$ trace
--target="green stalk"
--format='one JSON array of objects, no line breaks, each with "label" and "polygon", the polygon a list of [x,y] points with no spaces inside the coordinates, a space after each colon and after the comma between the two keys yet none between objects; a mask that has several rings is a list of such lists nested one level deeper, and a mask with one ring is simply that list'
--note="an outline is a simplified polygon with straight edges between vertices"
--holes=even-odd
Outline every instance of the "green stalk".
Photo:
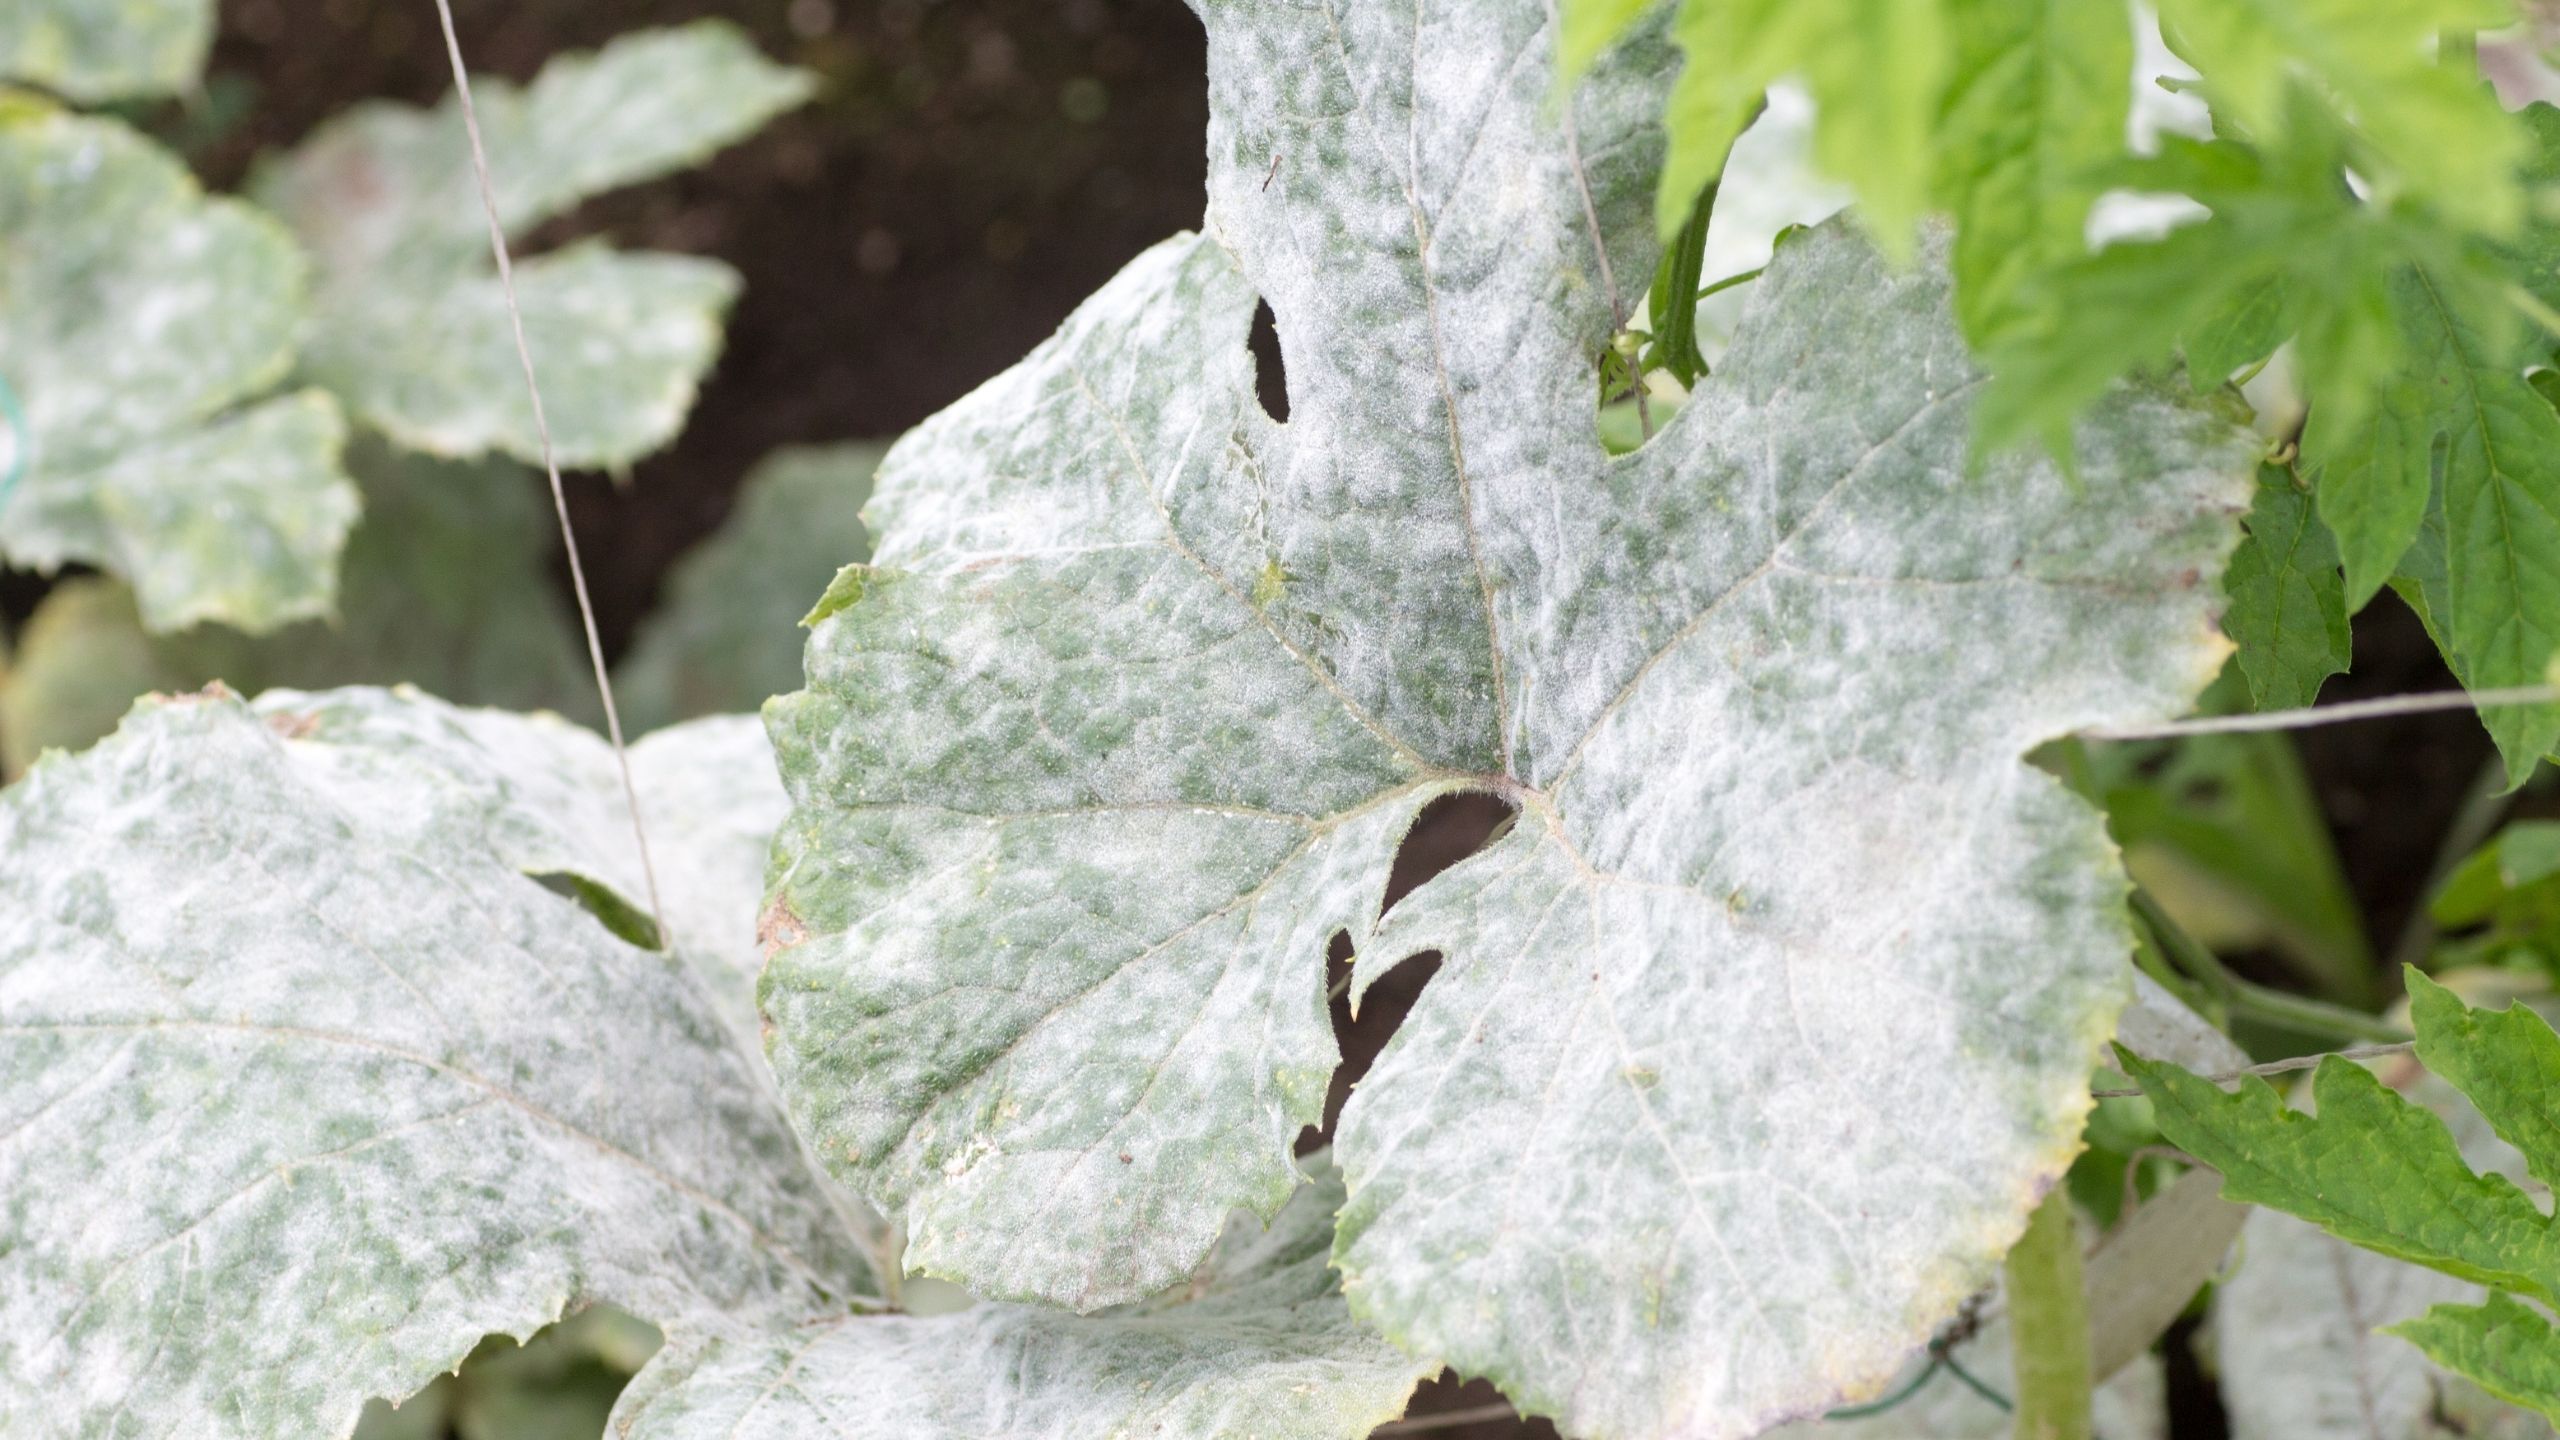
[{"label": "green stalk", "polygon": [[2020,1440],[2092,1440],[2092,1383],[2089,1329],[2078,1236],[2065,1186],[2055,1185],[2032,1215],[2026,1231],[2007,1257],[2004,1268],[2016,1383],[2014,1435]]},{"label": "green stalk", "polygon": [[1693,385],[1706,368],[1696,337],[1696,320],[1706,238],[1720,184],[1711,180],[1701,192],[1692,213],[1665,254],[1652,291],[1651,316],[1653,335],[1651,362],[1670,372],[1684,386]]},{"label": "green stalk", "polygon": [[2263,986],[2233,973],[2209,948],[2186,933],[2147,892],[2136,889],[2130,902],[2136,915],[2174,964],[2204,986],[2228,1013],[2301,1032],[2347,1039],[2397,1042],[2408,1039],[2407,1033],[2376,1015]]}]

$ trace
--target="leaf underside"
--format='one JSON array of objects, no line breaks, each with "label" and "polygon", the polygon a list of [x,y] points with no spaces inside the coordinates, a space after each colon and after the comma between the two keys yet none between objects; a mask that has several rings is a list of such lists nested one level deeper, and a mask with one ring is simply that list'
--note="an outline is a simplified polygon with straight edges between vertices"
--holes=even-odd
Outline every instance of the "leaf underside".
[{"label": "leaf underside", "polygon": [[[1949,314],[1941,236],[1899,272],[1836,222],[1782,246],[1718,371],[1648,446],[1612,462],[1593,435],[1588,368],[1615,325],[1608,279],[1651,273],[1650,166],[1669,56],[1648,42],[1606,56],[1558,124],[1540,4],[1298,11],[1208,4],[1212,109],[1206,229],[1137,259],[1031,356],[892,450],[869,511],[881,552],[819,606],[803,691],[766,712],[796,808],[778,840],[761,996],[783,1092],[821,1160],[910,1226],[910,1264],[989,1293],[1095,1309],[1180,1281],[1236,1206],[1274,1211],[1336,1059],[1322,996],[1328,937],[1352,934],[1356,993],[1405,955],[1437,949],[1445,965],[1344,1112],[1336,1144],[1348,1191],[1336,1253],[1353,1308],[1418,1356],[1445,1359],[1586,1436],[1740,1435],[1878,1384],[1988,1272],[2075,1144],[2090,1066],[2123,998],[2123,881],[2097,818],[2018,757],[2055,733],[2180,711],[2227,652],[2209,621],[2256,449],[2217,409],[2169,392],[2115,391],[2082,427],[2078,489],[2024,455],[1967,468],[1975,373]],[[1379,915],[1389,858],[1424,804],[1469,788],[1521,807],[1510,836]],[[1244,341],[1257,294],[1278,317],[1292,419],[1262,414]]]}]

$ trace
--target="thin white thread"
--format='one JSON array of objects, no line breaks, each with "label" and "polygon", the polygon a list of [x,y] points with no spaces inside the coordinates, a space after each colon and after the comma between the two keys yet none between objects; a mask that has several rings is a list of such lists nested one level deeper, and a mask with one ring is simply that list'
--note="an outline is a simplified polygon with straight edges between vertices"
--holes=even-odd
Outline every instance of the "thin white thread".
[{"label": "thin white thread", "polygon": [[[2236,1082],[2243,1079],[2315,1068],[2330,1057],[2357,1061],[2401,1055],[2413,1052],[2415,1041],[2358,1047],[2280,1060],[2200,1077],[2218,1085]],[[2147,1093],[2138,1087],[2097,1089],[2091,1091],[2093,1098],[2136,1098]]]},{"label": "thin white thread", "polygon": [[2208,717],[2149,726],[2099,727],[2077,732],[2084,739],[2110,741],[2167,739],[2195,735],[2289,730],[2368,719],[2500,706],[2560,703],[2560,688],[2548,685],[2471,691],[2453,689],[2254,714]]},{"label": "thin white thread", "polygon": [[520,363],[529,392],[541,453],[568,562],[589,656],[605,715],[646,883],[651,913],[662,949],[671,945],[639,801],[587,584],[513,280],[510,251],[505,238],[467,72],[456,31],[450,0],[435,0],[468,139],[475,174]]}]

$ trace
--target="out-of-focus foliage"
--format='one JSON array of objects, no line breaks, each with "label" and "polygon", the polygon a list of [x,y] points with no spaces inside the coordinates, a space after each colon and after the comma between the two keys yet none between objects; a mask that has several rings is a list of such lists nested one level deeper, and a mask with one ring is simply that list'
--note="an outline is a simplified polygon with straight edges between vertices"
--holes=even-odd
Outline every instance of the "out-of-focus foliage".
[{"label": "out-of-focus foliage", "polygon": [[367,509],[347,548],[341,614],[256,637],[213,623],[158,637],[144,633],[129,589],[108,579],[79,579],[55,587],[22,635],[12,672],[0,679],[0,767],[14,775],[45,747],[80,749],[107,733],[142,692],[194,690],[218,678],[242,693],[360,683],[411,683],[451,700],[523,710],[552,709],[584,720],[596,711],[592,679],[572,621],[547,573],[555,532],[539,478],[507,461],[457,464],[401,454],[375,442],[351,454]]},{"label": "out-of-focus foliage", "polygon": [[686,555],[670,572],[659,604],[638,630],[615,675],[624,725],[635,732],[701,715],[754,709],[768,697],[798,688],[803,634],[795,622],[841,566],[869,559],[870,543],[859,516],[883,447],[850,444],[779,451],[750,472],[722,529]]},{"label": "out-of-focus foliage", "polygon": [[257,632],[329,612],[335,600],[339,549],[357,513],[357,493],[338,465],[345,429],[333,400],[316,390],[260,400],[288,371],[303,318],[304,261],[275,222],[238,201],[207,197],[175,159],[118,121],[72,115],[20,93],[0,90],[0,378],[22,407],[27,432],[2,441],[21,481],[0,505],[0,560],[48,572],[77,561],[123,576],[134,589],[142,621],[161,632],[212,619]]},{"label": "out-of-focus foliage", "polygon": [[214,32],[215,0],[11,0],[0,8],[0,82],[17,81],[42,87],[78,103],[93,104],[178,91],[196,83]]},{"label": "out-of-focus foliage", "polygon": [[507,1336],[492,1336],[476,1348],[454,1374],[439,1377],[424,1390],[395,1404],[378,1398],[367,1405],[354,1440],[593,1440],[602,1435],[614,1402],[633,1376],[661,1346],[657,1328],[607,1304],[596,1304],[544,1329],[520,1346]]},{"label": "out-of-focus foliage", "polygon": [[[532,463],[541,457],[457,102],[427,110],[376,101],[351,110],[266,167],[253,191],[288,223],[317,261],[316,311],[303,364],[308,375],[340,394],[356,417],[410,448],[461,459],[498,451]],[[593,54],[554,61],[523,91],[484,77],[474,87],[504,226],[514,239],[590,196],[694,164],[808,96],[809,77],[766,61],[735,28],[712,21],[624,38]],[[739,283],[728,266],[698,257],[624,252],[585,242],[518,262],[514,274],[559,462],[576,467],[620,466],[662,446],[676,434],[719,347],[722,319]]]}]

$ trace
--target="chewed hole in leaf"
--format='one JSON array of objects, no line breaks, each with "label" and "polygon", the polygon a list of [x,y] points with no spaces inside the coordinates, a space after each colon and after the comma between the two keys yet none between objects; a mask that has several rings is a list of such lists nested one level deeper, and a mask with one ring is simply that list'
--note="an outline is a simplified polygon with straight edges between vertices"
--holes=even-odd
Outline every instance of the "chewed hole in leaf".
[{"label": "chewed hole in leaf", "polygon": [[611,887],[583,875],[563,871],[539,873],[529,876],[543,887],[578,904],[616,937],[643,949],[656,950],[664,948],[653,918]]},{"label": "chewed hole in leaf", "polygon": [[[1336,1122],[1353,1086],[1366,1075],[1443,961],[1438,952],[1424,952],[1404,959],[1367,987],[1354,1014],[1350,994],[1352,947],[1348,935],[1337,933],[1329,950],[1326,977],[1329,1015],[1341,1060],[1330,1081],[1321,1125],[1303,1130],[1298,1147],[1301,1155],[1330,1142]],[[1384,896],[1384,908],[1390,908],[1417,887],[1500,839],[1517,817],[1517,807],[1499,796],[1482,792],[1463,792],[1440,796],[1425,806],[1397,851]]]},{"label": "chewed hole in leaf", "polygon": [[356,1440],[444,1440],[448,1437],[602,1437],[613,1404],[630,1380],[664,1343],[655,1325],[611,1306],[597,1304],[542,1329],[521,1345],[503,1333],[486,1337],[453,1374],[438,1376],[421,1391],[398,1402],[378,1398],[367,1404],[355,1433]]},{"label": "chewed hole in leaf", "polygon": [[1283,357],[1274,314],[1267,302],[1258,300],[1248,336],[1248,348],[1254,361],[1257,397],[1265,413],[1275,422],[1286,423],[1290,413]]}]

